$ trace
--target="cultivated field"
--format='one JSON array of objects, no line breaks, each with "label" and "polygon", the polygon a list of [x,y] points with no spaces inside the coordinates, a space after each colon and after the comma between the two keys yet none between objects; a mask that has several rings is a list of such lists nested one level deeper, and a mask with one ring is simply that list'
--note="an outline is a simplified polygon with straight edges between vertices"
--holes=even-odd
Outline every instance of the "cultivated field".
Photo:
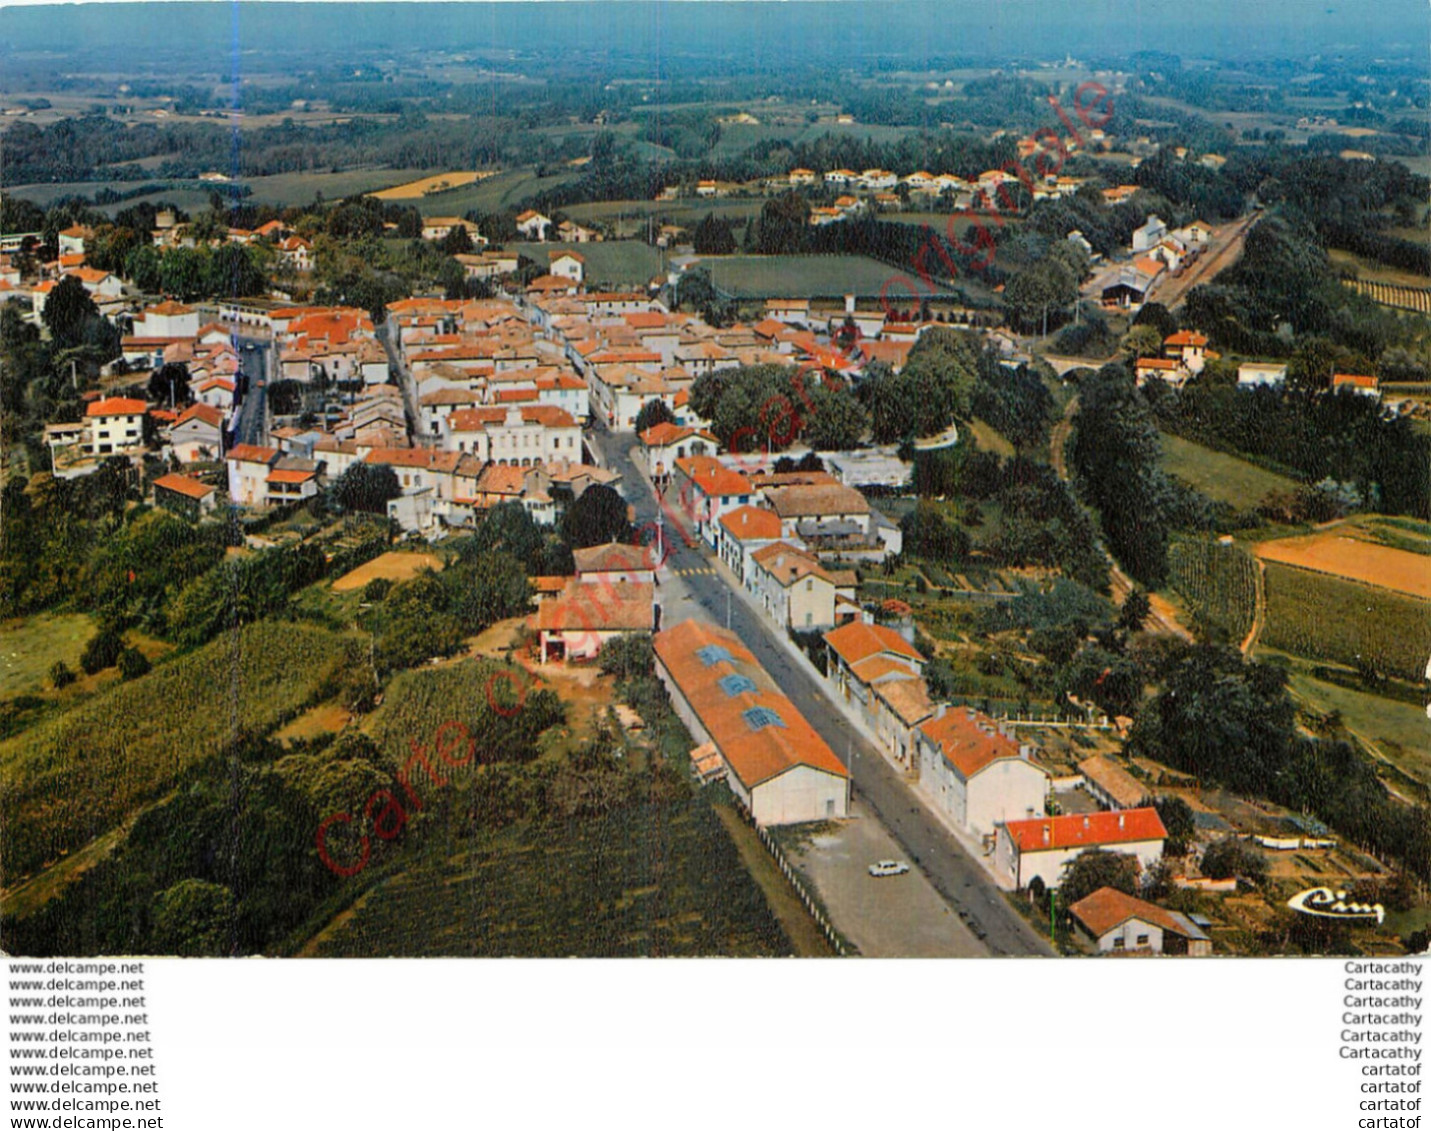
[{"label": "cultivated field", "polygon": [[1298,485],[1296,481],[1264,469],[1253,463],[1203,446],[1174,435],[1164,433],[1162,437],[1163,469],[1213,499],[1243,509],[1254,507],[1269,493],[1294,491]]},{"label": "cultivated field", "polygon": [[439,571],[443,565],[442,560],[432,554],[389,551],[353,570],[334,581],[332,587],[335,591],[344,592],[362,588],[370,581],[381,578],[396,582],[406,581],[416,576],[424,569]]},{"label": "cultivated field", "polygon": [[1330,531],[1314,535],[1277,540],[1258,544],[1255,551],[1264,560],[1349,579],[1431,601],[1431,563],[1424,555],[1373,543],[1338,532]]},{"label": "cultivated field", "polygon": [[479,180],[495,175],[496,172],[454,171],[421,178],[372,193],[373,197],[386,201],[393,201],[419,199],[439,193],[469,185]]},{"label": "cultivated field", "polygon": [[1269,560],[1265,568],[1266,622],[1259,643],[1295,655],[1330,660],[1356,667],[1367,665],[1404,679],[1421,679],[1431,652],[1431,603],[1385,589]]},{"label": "cultivated field", "polygon": [[108,831],[139,805],[171,788],[187,768],[217,754],[240,727],[264,732],[307,702],[341,660],[345,641],[336,634],[310,626],[262,623],[221,638],[189,655],[161,665],[146,676],[113,687],[55,719],[40,724],[0,744],[0,774],[8,785],[0,805],[0,827],[4,828],[3,872],[7,883]]},{"label": "cultivated field", "polygon": [[1325,712],[1338,711],[1346,727],[1379,750],[1385,758],[1413,778],[1431,787],[1431,721],[1419,705],[1369,694],[1294,672],[1290,681],[1294,692],[1316,709]]},{"label": "cultivated field", "polygon": [[788,955],[792,950],[760,891],[745,870],[726,830],[704,798],[694,797],[664,804],[632,804],[604,816],[566,821],[544,821],[477,835],[457,854],[433,852],[409,870],[383,883],[320,938],[312,952],[320,956],[625,957],[726,955],[741,957]]},{"label": "cultivated field", "polygon": [[1256,599],[1256,563],[1246,550],[1236,545],[1226,545],[1204,539],[1188,539],[1175,542],[1169,550],[1169,571],[1171,584],[1188,603],[1197,617],[1211,627],[1221,630],[1232,644],[1245,638],[1253,623]]}]

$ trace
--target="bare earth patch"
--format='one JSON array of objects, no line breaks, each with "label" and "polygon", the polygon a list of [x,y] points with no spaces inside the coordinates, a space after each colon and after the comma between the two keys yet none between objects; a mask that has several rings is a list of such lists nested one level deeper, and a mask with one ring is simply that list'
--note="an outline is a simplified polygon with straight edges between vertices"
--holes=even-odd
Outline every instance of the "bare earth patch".
[{"label": "bare earth patch", "polygon": [[396,582],[410,580],[425,568],[439,571],[442,567],[442,561],[434,555],[419,553],[408,553],[390,551],[351,571],[335,581],[332,587],[334,591],[345,592],[361,588],[373,579],[382,578]]},{"label": "bare earth patch", "polygon": [[1264,559],[1345,578],[1431,600],[1431,571],[1424,556],[1333,533],[1324,533],[1261,543],[1254,548],[1257,555]]}]

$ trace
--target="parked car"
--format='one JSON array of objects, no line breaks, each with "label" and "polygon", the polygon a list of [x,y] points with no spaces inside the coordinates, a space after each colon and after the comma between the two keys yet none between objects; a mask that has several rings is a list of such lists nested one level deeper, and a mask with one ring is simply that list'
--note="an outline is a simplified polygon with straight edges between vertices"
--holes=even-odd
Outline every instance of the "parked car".
[{"label": "parked car", "polygon": [[902,861],[888,860],[883,860],[869,866],[869,874],[874,877],[884,877],[904,874],[909,871],[909,866]]}]

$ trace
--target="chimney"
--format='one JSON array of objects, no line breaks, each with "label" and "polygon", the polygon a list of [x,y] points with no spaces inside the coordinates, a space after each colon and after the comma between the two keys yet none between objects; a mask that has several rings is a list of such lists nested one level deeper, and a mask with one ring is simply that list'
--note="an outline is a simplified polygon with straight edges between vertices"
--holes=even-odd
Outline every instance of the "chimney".
[{"label": "chimney", "polygon": [[948,704],[942,702],[937,705],[935,716],[936,720],[944,718],[947,710]]},{"label": "chimney", "polygon": [[1083,827],[1086,832],[1090,827],[1090,818],[1086,814],[1083,818]]},{"label": "chimney", "polygon": [[1118,818],[1118,826],[1120,830],[1125,828],[1125,814],[1120,810]]},{"label": "chimney", "polygon": [[844,297],[845,313],[852,316],[855,312],[855,305],[856,299],[854,294],[846,294]]},{"label": "chimney", "polygon": [[1043,842],[1046,846],[1050,843],[1051,835],[1051,825],[1048,823],[1044,823],[1042,827],[1043,838]]}]

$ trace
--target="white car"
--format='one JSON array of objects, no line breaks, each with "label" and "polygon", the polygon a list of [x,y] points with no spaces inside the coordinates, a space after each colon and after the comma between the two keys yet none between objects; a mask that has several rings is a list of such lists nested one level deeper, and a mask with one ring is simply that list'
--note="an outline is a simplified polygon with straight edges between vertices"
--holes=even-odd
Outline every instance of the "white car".
[{"label": "white car", "polygon": [[883,860],[869,866],[869,874],[874,877],[884,877],[904,874],[909,871],[909,866],[904,862],[892,860]]}]

